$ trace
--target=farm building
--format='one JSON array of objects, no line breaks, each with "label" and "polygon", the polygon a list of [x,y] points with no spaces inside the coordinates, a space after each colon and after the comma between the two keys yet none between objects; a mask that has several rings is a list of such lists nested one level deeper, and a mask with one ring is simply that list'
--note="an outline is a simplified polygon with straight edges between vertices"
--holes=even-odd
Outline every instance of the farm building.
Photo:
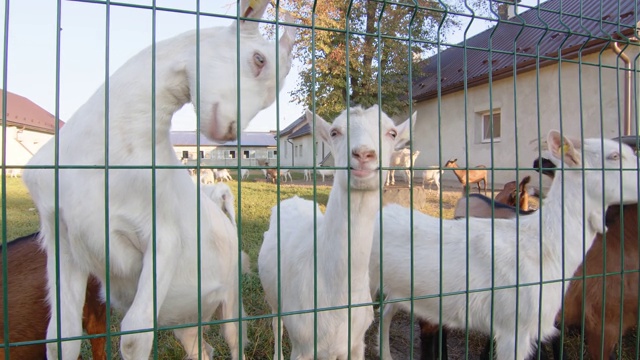
[{"label": "farm building", "polygon": [[[0,96],[0,115],[6,111],[6,135],[7,143],[3,145],[0,137],[0,155],[6,148],[6,166],[24,166],[31,158],[48,140],[52,138],[55,131],[55,117],[50,113],[30,100],[24,97],[11,92],[7,91],[6,96],[7,101],[6,108],[2,102],[4,96]],[[11,168],[6,172],[10,174],[20,172],[20,169]],[[59,126],[61,129],[65,122],[59,121]]]},{"label": "farm building", "polygon": [[[638,99],[635,71],[640,47],[633,36],[636,26],[634,12],[635,1],[599,0],[571,1],[550,0],[540,5],[544,12],[534,8],[500,22],[495,26],[445,50],[427,60],[422,67],[422,73],[413,82],[412,94],[418,115],[414,136],[414,149],[422,151],[416,162],[416,169],[443,163],[455,157],[461,166],[485,165],[496,169],[489,175],[497,185],[515,179],[515,168],[530,168],[538,154],[532,141],[545,136],[550,129],[559,129],[573,136],[613,138],[625,134],[636,134],[638,130],[636,110]],[[520,177],[534,172],[522,170]],[[447,172],[445,177],[453,180],[453,175]]]},{"label": "farm building", "polygon": [[[312,167],[314,163],[319,164],[329,155],[329,147],[322,141],[318,138],[314,141],[311,131],[311,127],[305,122],[305,114],[300,117],[284,129],[279,132],[279,142],[282,155],[280,158],[281,166],[304,167]],[[314,144],[316,149],[316,156],[314,162],[313,149]]]},{"label": "farm building", "polygon": [[[195,164],[199,155],[202,160],[202,164],[211,165],[221,165],[237,166],[240,157],[242,166],[258,166],[258,159],[276,159],[277,155],[276,141],[272,132],[242,132],[240,140],[240,149],[237,141],[232,141],[221,143],[212,141],[195,131],[175,131],[171,133],[171,141],[178,158],[189,163]],[[198,136],[200,142],[198,148]]]}]

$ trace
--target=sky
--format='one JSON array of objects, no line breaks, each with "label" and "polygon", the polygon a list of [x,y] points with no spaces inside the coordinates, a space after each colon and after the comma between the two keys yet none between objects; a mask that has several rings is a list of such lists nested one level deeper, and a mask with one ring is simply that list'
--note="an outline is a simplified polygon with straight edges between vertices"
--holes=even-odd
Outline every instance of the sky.
[{"label": "sky", "polygon": [[[10,2],[9,13],[7,63],[7,90],[28,98],[51,113],[56,115],[56,77],[59,76],[60,100],[58,109],[59,119],[67,121],[106,79],[106,58],[110,75],[131,57],[152,43],[152,10],[132,7],[110,6],[109,41],[107,47],[107,13],[105,4],[61,0],[60,71],[56,73],[57,61],[56,36],[58,10],[56,1],[46,0],[15,0]],[[157,11],[156,24],[156,40],[160,41],[196,28],[196,15],[163,11]],[[280,130],[302,115],[304,108],[291,100],[289,94],[297,85],[298,71],[294,65],[279,95]],[[251,131],[268,131],[277,129],[275,104],[256,115],[246,130]],[[201,12],[236,16],[236,6],[233,0],[202,0],[199,7]],[[195,130],[196,122],[192,106],[188,104],[175,114],[172,123],[172,130]],[[159,7],[192,11],[196,10],[196,0],[157,0],[155,4]],[[200,16],[200,27],[222,26],[231,24],[232,20],[206,16]],[[475,21],[468,32],[468,37],[488,28],[486,23]],[[452,43],[462,41],[465,25],[459,31],[455,31],[447,40]],[[152,0],[126,0],[128,4],[151,6]],[[5,39],[5,3],[0,10],[0,20],[4,26],[0,32]],[[524,0],[523,4],[535,5],[537,0]],[[0,51],[4,56],[4,47]]]}]

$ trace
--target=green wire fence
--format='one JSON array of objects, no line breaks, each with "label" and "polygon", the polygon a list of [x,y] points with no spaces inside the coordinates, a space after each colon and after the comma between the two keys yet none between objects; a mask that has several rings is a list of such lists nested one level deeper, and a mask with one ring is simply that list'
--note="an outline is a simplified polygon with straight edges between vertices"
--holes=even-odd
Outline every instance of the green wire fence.
[{"label": "green wire fence", "polygon": [[[471,282],[474,233],[470,217],[457,220],[466,226],[467,253],[454,266],[466,269],[464,291],[447,292],[442,276],[446,266],[442,250],[457,201],[469,194],[446,163],[460,158],[459,176],[468,177],[476,170],[487,170],[489,198],[501,191],[505,183],[530,177],[538,199],[532,202],[533,215],[516,212],[513,221],[519,229],[531,215],[540,223],[539,251],[544,253],[544,197],[552,181],[532,162],[545,156],[545,136],[552,128],[579,143],[588,138],[617,139],[637,150],[639,127],[638,85],[640,0],[450,0],[271,1],[263,18],[248,15],[266,1],[218,2],[71,0],[41,4],[5,0],[2,9],[2,249],[2,337],[0,355],[7,359],[24,358],[29,350],[43,358],[46,344],[57,344],[57,356],[70,341],[82,340],[81,357],[122,358],[120,344],[123,335],[146,334],[153,339],[150,354],[155,359],[183,359],[185,350],[171,332],[192,327],[198,329],[194,349],[213,348],[215,358],[234,358],[222,334],[225,323],[247,332],[248,342],[239,337],[239,351],[249,359],[273,359],[275,346],[283,346],[285,359],[292,353],[286,325],[272,328],[272,320],[311,313],[314,320],[312,358],[325,358],[328,345],[317,342],[322,313],[345,310],[349,319],[354,309],[375,308],[374,320],[364,338],[366,359],[381,358],[385,351],[379,331],[384,307],[400,303],[408,311],[392,320],[391,353],[395,359],[439,358],[474,359],[495,354],[493,320],[486,331],[474,331],[471,301],[476,293],[490,294],[489,315],[505,310],[494,294],[506,290],[560,284],[566,292],[556,320],[560,342],[542,338],[542,321],[539,317],[536,359],[554,350],[572,359],[593,358],[639,359],[640,355],[639,245],[637,205],[613,206],[598,213],[610,231],[597,237],[592,250],[563,248],[562,262],[569,253],[586,253],[585,266],[547,281],[540,265],[539,281],[500,285],[492,274],[490,287],[478,289]],[[287,298],[279,297],[276,305],[267,303],[258,272],[258,255],[272,215],[284,222],[289,221],[277,204],[296,195],[314,202],[325,210],[335,173],[346,172],[348,182],[353,176],[347,167],[334,163],[315,123],[305,123],[305,109],[324,119],[335,119],[346,107],[377,105],[398,123],[416,113],[405,152],[420,155],[414,160],[382,167],[378,173],[380,213],[374,221],[382,222],[385,204],[396,202],[439,219],[439,273],[416,272],[424,259],[409,253],[409,297],[386,299],[382,280],[368,303],[353,300],[352,293],[370,285],[351,282],[356,253],[348,236],[346,256],[347,295],[339,306],[320,307],[318,299],[328,295],[317,289],[326,260],[317,255],[319,222],[314,221],[312,269],[313,307],[285,312]],[[106,329],[63,337],[67,325],[58,320],[54,338],[46,338],[47,319],[28,317],[46,306],[44,251],[18,255],[16,243],[38,242],[39,216],[52,216],[54,244],[47,259],[55,260],[48,273],[60,287],[68,255],[58,242],[70,231],[62,226],[69,185],[59,174],[70,171],[102,171],[101,195],[105,205],[110,203],[116,174],[129,174],[133,185],[144,171],[152,215],[145,219],[151,248],[153,301],[145,310],[154,313],[152,325],[121,332],[120,324],[125,316],[111,280],[120,269],[109,260],[93,273],[103,279]],[[232,292],[244,306],[207,318],[211,311],[201,300],[193,311],[199,321],[163,320],[157,284],[165,282],[163,264],[156,259],[164,214],[158,214],[168,196],[162,173],[193,171],[196,191],[204,190],[204,173],[227,169],[236,178],[229,183],[237,211],[237,265]],[[95,163],[60,161],[69,148],[58,140],[70,117],[101,84],[102,122],[86,134],[105,144],[101,160]],[[149,121],[148,160],[121,164],[111,158],[120,137],[132,136],[126,131],[114,132],[112,126],[123,118]],[[171,144],[172,132],[163,116],[167,88],[187,97],[194,109],[190,144]],[[40,214],[18,173],[52,170],[52,214]],[[436,298],[439,303],[438,317],[446,318],[444,305],[458,295],[466,297],[465,326],[412,316],[420,304]],[[195,215],[197,257],[188,266],[207,268],[206,239],[199,231],[210,228],[208,202],[197,197],[194,208],[183,213]],[[104,205],[104,228],[91,235],[104,238],[104,257],[114,259],[121,255],[110,246],[120,239],[114,207]],[[148,82],[148,116],[120,111],[121,94]],[[122,63],[147,46],[150,60],[142,73],[133,73],[126,89],[112,77]],[[251,104],[246,74],[261,77],[274,63],[268,104]],[[168,86],[158,74],[166,70],[163,58],[183,54],[197,59],[194,64],[176,61],[176,72],[193,70],[193,78]],[[213,45],[216,52],[225,53],[225,61],[211,65],[207,57],[212,51],[199,45],[210,26],[224,26],[231,41]],[[207,114],[221,106],[233,106],[236,118],[213,143]],[[211,73],[222,67],[229,70],[234,82],[213,79],[217,86],[233,89],[224,95],[232,104],[207,104]],[[272,130],[264,144],[250,144],[243,117],[273,104],[251,122]],[[271,43],[246,60],[252,38],[241,35],[244,27],[254,23]],[[195,28],[194,41],[170,54],[160,46],[163,40]],[[499,204],[491,204],[487,229],[494,245],[505,220],[498,220]],[[297,32],[291,57],[292,69],[285,83],[287,52],[280,46],[292,26]],[[52,137],[52,163],[47,165],[26,163]],[[584,213],[561,215],[562,224],[579,215],[584,225],[582,234],[564,233],[560,241],[581,235],[585,245],[587,229],[593,220]],[[443,169],[437,193],[422,185],[427,171]],[[386,186],[387,170],[410,170],[411,178]],[[59,314],[73,296],[58,288],[51,295]],[[426,279],[438,279],[438,292],[424,293],[414,285]],[[196,298],[205,297],[207,275],[198,269]],[[379,236],[379,278],[385,277],[384,237]],[[293,174],[291,185],[283,178],[265,179],[270,169]],[[346,326],[347,343],[360,341],[350,321]],[[241,250],[247,253],[251,269],[243,275]],[[517,258],[513,276],[518,278],[527,271]],[[169,165],[163,161],[170,145],[177,160]],[[93,349],[89,340],[105,339],[105,349]],[[33,328],[36,335],[21,336],[18,325]],[[523,248],[519,231],[513,240],[518,254]],[[334,176],[320,182],[318,175],[325,170],[333,171]],[[515,313],[544,310],[521,308],[517,294]],[[409,230],[412,247],[424,240]],[[420,218],[412,213],[408,224],[412,230]],[[491,260],[496,262],[501,248],[491,248]],[[293,254],[279,251],[278,264]],[[28,79],[30,68],[43,83]],[[346,203],[348,213],[356,212],[349,197]],[[354,120],[348,112],[345,135]],[[576,171],[559,164],[556,172]],[[278,279],[290,269],[277,267]],[[359,231],[348,223],[347,235]],[[42,46],[41,57],[29,51]],[[45,33],[47,40],[29,45]],[[385,134],[380,133],[375,142],[382,145]],[[227,120],[213,116],[215,125]],[[524,195],[516,191],[516,205]],[[347,150],[354,141],[347,135]]]}]

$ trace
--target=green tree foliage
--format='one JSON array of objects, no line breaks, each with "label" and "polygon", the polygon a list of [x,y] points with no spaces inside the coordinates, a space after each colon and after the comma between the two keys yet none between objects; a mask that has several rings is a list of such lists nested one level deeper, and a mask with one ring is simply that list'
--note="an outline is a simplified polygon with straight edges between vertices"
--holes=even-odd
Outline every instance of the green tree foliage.
[{"label": "green tree foliage", "polygon": [[443,36],[457,27],[456,17],[448,14],[452,11],[472,10],[472,6],[485,12],[489,11],[486,0],[454,1],[450,4],[445,2],[422,0],[410,1],[402,0],[390,2],[367,0],[330,0],[314,1],[283,0],[281,6],[290,10],[297,22],[302,22],[307,28],[301,31],[295,58],[303,63],[298,85],[291,95],[299,103],[311,108],[314,100],[318,113],[325,118],[332,118],[347,106],[347,98],[350,106],[357,104],[368,106],[381,102],[385,112],[392,116],[407,110],[409,102],[410,79],[419,76],[420,68],[417,63],[423,60],[424,54],[433,53],[437,43],[444,40]]}]

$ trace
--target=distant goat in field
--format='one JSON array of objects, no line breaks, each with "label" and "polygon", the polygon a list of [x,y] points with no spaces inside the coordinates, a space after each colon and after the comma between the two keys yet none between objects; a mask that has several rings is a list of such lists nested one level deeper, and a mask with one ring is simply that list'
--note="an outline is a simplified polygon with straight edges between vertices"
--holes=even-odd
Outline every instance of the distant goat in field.
[{"label": "distant goat in field", "polygon": [[283,182],[287,182],[287,178],[291,183],[292,181],[292,176],[289,171],[288,169],[281,169],[278,173],[278,170],[274,168],[270,168],[272,169],[266,169],[266,180],[271,182],[275,184],[276,183],[278,179],[283,179]]},{"label": "distant goat in field", "polygon": [[478,187],[479,194],[481,190],[480,182],[484,182],[484,192],[486,196],[487,180],[487,171],[485,166],[481,165],[477,166],[477,169],[459,169],[457,163],[457,159],[453,159],[446,162],[444,168],[453,168],[454,173],[462,185],[463,187],[463,192],[467,193],[466,192],[468,186],[470,192],[470,184],[476,183]]},{"label": "distant goat in field", "polygon": [[[394,152],[391,159],[390,164],[391,167],[399,167],[403,168],[407,181],[410,187],[412,180],[412,173],[410,167],[414,166],[416,160],[420,153],[420,151],[414,151],[412,155],[410,149],[403,149]],[[385,185],[395,185],[395,171],[397,170],[392,168],[388,171],[386,180]],[[324,182],[324,176],[323,179]]]},{"label": "distant goat in field", "polygon": [[[429,184],[434,183],[436,186],[438,192],[440,192],[440,184],[441,176],[444,171],[437,166],[432,166],[423,171],[423,189],[425,186],[425,184]],[[429,192],[431,192],[431,186],[429,186]]]},{"label": "distant goat in field", "polygon": [[233,179],[227,169],[216,169],[212,171],[217,182],[218,181],[232,181]]}]

